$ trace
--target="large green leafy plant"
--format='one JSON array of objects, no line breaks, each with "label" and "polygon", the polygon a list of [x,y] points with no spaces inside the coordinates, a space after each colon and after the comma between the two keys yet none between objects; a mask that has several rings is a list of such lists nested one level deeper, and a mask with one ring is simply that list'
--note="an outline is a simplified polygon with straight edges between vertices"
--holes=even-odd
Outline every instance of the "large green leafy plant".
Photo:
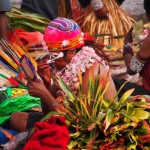
[{"label": "large green leafy plant", "polygon": [[92,72],[89,79],[88,88],[88,92],[86,95],[82,93],[82,76],[79,77],[80,82],[80,86],[79,91],[77,97],[66,85],[60,77],[58,81],[60,86],[66,94],[64,98],[66,102],[64,104],[66,111],[65,118],[66,116],[66,122],[68,126],[70,133],[70,142],[67,149],[98,149],[103,150],[103,149],[107,150],[120,148],[121,149],[126,149],[130,150],[139,148],[140,149],[148,148],[150,141],[150,127],[149,122],[150,114],[148,109],[150,108],[150,102],[149,104],[150,97],[146,96],[140,97],[142,96],[130,97],[134,89],[128,91],[117,101],[117,96],[120,91],[118,91],[117,95],[112,100],[104,99],[104,95],[106,91],[109,84],[108,80],[103,78],[101,80],[98,75],[95,81]]},{"label": "large green leafy plant", "polygon": [[32,13],[21,10],[14,7],[13,7],[11,12],[7,12],[6,14],[9,19],[9,27],[13,29],[17,28],[21,28],[27,31],[38,31],[42,33],[44,33],[46,28],[48,25],[50,21],[47,17],[46,19],[45,17],[35,13]]}]

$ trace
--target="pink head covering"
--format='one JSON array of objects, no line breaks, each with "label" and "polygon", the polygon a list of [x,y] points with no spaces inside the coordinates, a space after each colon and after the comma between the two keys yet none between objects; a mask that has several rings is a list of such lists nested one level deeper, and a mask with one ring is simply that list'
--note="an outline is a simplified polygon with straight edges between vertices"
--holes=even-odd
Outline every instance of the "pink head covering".
[{"label": "pink head covering", "polygon": [[79,27],[77,23],[70,19],[62,18],[57,18],[50,22],[50,23],[46,29],[44,36],[44,39],[48,46],[50,51],[58,51],[67,50],[73,48],[78,48],[84,45],[84,33],[82,33],[80,28]]}]

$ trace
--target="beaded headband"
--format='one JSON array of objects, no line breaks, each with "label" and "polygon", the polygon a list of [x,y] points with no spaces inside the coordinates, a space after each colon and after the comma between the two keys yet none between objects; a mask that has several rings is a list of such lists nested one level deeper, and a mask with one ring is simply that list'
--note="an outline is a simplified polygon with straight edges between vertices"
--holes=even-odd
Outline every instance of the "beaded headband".
[{"label": "beaded headband", "polygon": [[85,38],[85,34],[82,32],[77,23],[70,19],[62,18],[57,18],[50,22],[50,23],[46,29],[44,36],[44,39],[47,44],[48,48],[49,46],[49,51],[59,51],[68,50],[74,48],[79,48],[84,45]]}]

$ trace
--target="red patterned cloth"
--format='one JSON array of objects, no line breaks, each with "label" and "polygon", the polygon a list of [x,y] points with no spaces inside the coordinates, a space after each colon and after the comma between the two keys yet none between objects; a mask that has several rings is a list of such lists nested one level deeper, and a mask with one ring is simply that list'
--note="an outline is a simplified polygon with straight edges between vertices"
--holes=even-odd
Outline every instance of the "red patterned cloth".
[{"label": "red patterned cloth", "polygon": [[58,117],[54,116],[56,117],[52,117],[48,120],[44,122],[40,122],[36,123],[35,127],[35,131],[32,137],[31,138],[28,142],[23,149],[24,150],[66,150],[68,144],[70,139],[68,129],[65,123],[65,119],[64,117],[56,116]]},{"label": "red patterned cloth", "polygon": [[87,13],[91,10],[91,6],[90,5],[85,8],[82,8],[82,7],[78,1],[76,0],[71,0],[71,6],[73,14],[73,18],[75,21],[76,22],[79,24],[83,23],[84,19],[85,18]]}]

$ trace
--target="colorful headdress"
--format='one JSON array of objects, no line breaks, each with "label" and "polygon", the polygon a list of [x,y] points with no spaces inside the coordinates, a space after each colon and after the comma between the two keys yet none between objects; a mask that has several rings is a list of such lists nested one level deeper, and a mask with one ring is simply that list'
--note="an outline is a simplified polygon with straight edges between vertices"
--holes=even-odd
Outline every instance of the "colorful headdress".
[{"label": "colorful headdress", "polygon": [[77,23],[70,19],[62,18],[57,18],[52,21],[51,21],[46,30],[44,35],[44,39],[48,46],[50,51],[59,51],[66,50],[74,48],[79,48],[84,45],[84,34],[79,27]]}]

